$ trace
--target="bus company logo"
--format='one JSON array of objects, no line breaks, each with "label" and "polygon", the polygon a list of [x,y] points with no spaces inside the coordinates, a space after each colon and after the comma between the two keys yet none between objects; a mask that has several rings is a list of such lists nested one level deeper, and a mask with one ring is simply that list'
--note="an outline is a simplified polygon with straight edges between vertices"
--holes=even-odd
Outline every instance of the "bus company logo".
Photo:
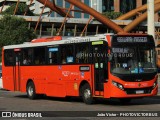
[{"label": "bus company logo", "polygon": [[2,117],[11,117],[11,112],[2,112]]},{"label": "bus company logo", "polygon": [[70,71],[62,71],[62,75],[65,76],[69,76],[70,75]]}]

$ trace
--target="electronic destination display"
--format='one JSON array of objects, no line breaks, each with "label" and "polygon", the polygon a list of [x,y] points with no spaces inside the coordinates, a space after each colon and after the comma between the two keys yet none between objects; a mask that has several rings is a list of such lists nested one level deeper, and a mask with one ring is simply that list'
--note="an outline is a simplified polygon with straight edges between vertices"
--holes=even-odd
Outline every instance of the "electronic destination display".
[{"label": "electronic destination display", "polygon": [[131,44],[131,46],[136,44],[137,46],[137,44],[142,45],[147,45],[151,46],[149,45],[154,46],[155,45],[154,42],[154,40],[152,36],[139,35],[135,36],[134,34],[134,36],[130,35],[115,35],[114,37],[113,35],[112,41],[112,45],[120,45],[118,44],[129,45],[130,46]]},{"label": "electronic destination display", "polygon": [[117,42],[123,43],[126,42],[133,42],[131,43],[136,42],[148,42],[148,41],[147,37],[117,37]]}]

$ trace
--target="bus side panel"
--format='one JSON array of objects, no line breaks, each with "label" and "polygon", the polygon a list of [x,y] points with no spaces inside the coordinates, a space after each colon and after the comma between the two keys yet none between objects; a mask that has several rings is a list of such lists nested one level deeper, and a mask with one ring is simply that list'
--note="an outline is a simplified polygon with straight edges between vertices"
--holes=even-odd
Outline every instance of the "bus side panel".
[{"label": "bus side panel", "polygon": [[43,74],[43,70],[40,69],[42,68],[37,68],[37,66],[28,66],[30,67],[26,66],[21,66],[21,80],[20,85],[21,83],[21,87],[20,91],[22,92],[26,92],[26,89],[28,80],[32,80],[33,81],[36,88],[36,93],[43,93],[44,91],[44,86],[40,84],[44,83],[45,77]]},{"label": "bus side panel", "polygon": [[60,65],[53,65],[55,66],[50,66],[46,68],[48,69],[44,70],[44,73],[43,73],[46,77],[47,75],[46,82],[45,92],[47,96],[51,96],[64,97],[66,96],[66,92],[65,81],[62,77],[62,66]]},{"label": "bus side panel", "polygon": [[3,64],[2,66],[2,76],[3,74],[2,78],[3,82],[3,87],[4,89],[14,91],[14,88],[15,84],[13,80],[13,67],[5,67]]},{"label": "bus side panel", "polygon": [[3,85],[3,88],[9,90],[14,91],[14,86],[13,75],[10,73],[13,73],[13,67],[8,67],[4,66],[4,50],[2,47],[2,79],[3,83],[2,81]]},{"label": "bus side panel", "polygon": [[[64,69],[62,72],[63,78],[65,79],[66,83],[66,88],[67,96],[79,96],[79,89],[80,83],[84,80],[88,81],[89,85],[91,82],[91,65],[72,65],[71,69],[69,66],[64,66],[63,65]],[[80,71],[80,66],[86,66],[90,67],[90,70],[88,71]]]},{"label": "bus side panel", "polygon": [[[108,62],[108,82],[104,83],[104,98],[110,98],[111,93],[112,89],[111,83],[112,77],[112,76],[110,72],[110,62]],[[115,92],[114,90],[113,92]]]}]

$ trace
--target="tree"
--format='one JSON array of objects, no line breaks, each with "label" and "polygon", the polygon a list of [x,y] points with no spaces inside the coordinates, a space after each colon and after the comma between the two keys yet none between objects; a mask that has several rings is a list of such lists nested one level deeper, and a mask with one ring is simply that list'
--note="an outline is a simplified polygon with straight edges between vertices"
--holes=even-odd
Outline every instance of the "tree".
[{"label": "tree", "polygon": [[[16,12],[16,15],[24,15],[24,14],[28,7],[27,6],[25,3],[19,3],[18,6],[18,8]],[[16,9],[16,4],[13,4],[3,12],[2,13],[2,14],[6,14],[13,15],[14,13],[15,7]],[[30,10],[29,8],[26,15],[29,16],[34,16],[33,12],[31,11]]]},{"label": "tree", "polygon": [[103,12],[105,13],[101,13],[110,19],[115,19],[122,15],[122,13],[120,12]]},{"label": "tree", "polygon": [[[25,19],[14,16],[8,15],[4,15],[2,19],[0,19],[0,49],[2,48],[2,47],[6,45],[19,44],[25,42],[31,41],[32,39],[36,38],[36,36],[33,32],[33,30],[29,29],[28,30],[28,25],[26,21],[25,20]],[[1,50],[0,50],[0,54],[1,54]]]}]

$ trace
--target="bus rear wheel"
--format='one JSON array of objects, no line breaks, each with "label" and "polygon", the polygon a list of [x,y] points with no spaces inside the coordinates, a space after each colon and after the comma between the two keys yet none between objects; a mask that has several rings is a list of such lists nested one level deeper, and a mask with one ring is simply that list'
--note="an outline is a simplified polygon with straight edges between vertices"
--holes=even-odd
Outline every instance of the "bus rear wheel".
[{"label": "bus rear wheel", "polygon": [[84,102],[84,103],[89,104],[93,104],[94,102],[94,98],[93,100],[91,89],[89,85],[90,84],[86,84],[82,86],[81,91],[82,98]]},{"label": "bus rear wheel", "polygon": [[37,95],[36,96],[35,86],[33,82],[29,82],[27,85],[27,94],[28,98],[34,100],[32,99],[36,99]]}]

